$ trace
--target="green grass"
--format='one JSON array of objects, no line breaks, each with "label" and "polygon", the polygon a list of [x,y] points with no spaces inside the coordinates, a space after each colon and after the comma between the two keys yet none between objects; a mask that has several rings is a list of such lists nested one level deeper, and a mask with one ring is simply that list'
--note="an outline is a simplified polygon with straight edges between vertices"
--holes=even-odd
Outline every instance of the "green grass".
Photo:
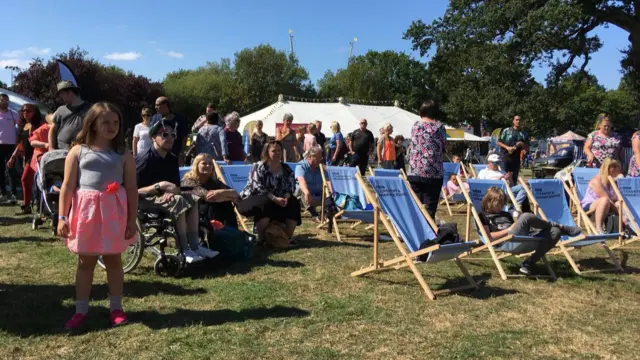
[{"label": "green grass", "polygon": [[[369,232],[343,229],[348,241],[339,244],[331,235],[318,231],[307,222],[298,232],[301,247],[281,252],[260,252],[252,263],[239,263],[224,269],[199,269],[177,279],[158,278],[153,272],[153,260],[149,254],[134,272],[126,276],[124,304],[132,324],[111,330],[107,325],[108,305],[104,271],[97,269],[88,332],[74,336],[67,335],[61,328],[74,311],[74,277],[76,260],[60,240],[51,237],[48,229],[31,231],[28,218],[13,218],[16,208],[0,206],[0,358],[13,359],[123,359],[221,358],[228,359],[418,359],[431,358],[454,359],[563,359],[638,358],[638,325],[640,321],[640,275],[640,251],[629,251],[624,255],[628,273],[591,274],[583,277],[573,275],[563,257],[551,257],[551,263],[560,278],[556,283],[532,279],[501,280],[491,262],[466,262],[470,272],[481,284],[481,290],[440,297],[435,301],[428,301],[410,271],[400,270],[353,278],[349,273],[371,263],[372,251]],[[461,274],[452,262],[419,267],[434,289],[460,282]],[[602,251],[587,249],[575,253],[581,264],[587,267],[601,266]],[[388,259],[399,254],[393,243],[386,242],[381,245],[381,258]],[[464,214],[450,218],[439,212],[444,219],[458,222],[463,233]],[[514,272],[519,261],[505,259],[509,271]]]}]

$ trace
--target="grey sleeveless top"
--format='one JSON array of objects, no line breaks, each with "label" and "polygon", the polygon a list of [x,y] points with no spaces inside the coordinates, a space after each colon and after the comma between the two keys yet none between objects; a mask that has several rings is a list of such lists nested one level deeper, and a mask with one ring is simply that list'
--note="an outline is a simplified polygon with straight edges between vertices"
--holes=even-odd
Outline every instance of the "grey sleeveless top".
[{"label": "grey sleeveless top", "polygon": [[121,184],[123,183],[123,160],[121,155],[114,151],[108,150],[93,150],[82,144],[79,156],[79,162],[78,177],[79,189],[90,190],[105,191],[108,185],[114,182]]}]

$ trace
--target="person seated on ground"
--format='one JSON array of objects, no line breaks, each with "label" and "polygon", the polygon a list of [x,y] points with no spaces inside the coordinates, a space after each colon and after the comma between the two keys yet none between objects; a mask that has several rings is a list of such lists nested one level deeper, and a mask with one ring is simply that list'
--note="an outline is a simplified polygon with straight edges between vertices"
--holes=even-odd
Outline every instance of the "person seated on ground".
[{"label": "person seated on ground", "polygon": [[481,222],[491,241],[494,241],[509,235],[530,236],[537,236],[543,239],[530,257],[528,257],[521,265],[520,272],[526,275],[533,274],[532,267],[539,260],[551,249],[556,245],[562,235],[567,235],[573,237],[581,234],[582,229],[574,226],[567,226],[547,221],[529,212],[523,213],[514,220],[511,213],[504,211],[504,208],[507,202],[507,196],[503,190],[497,187],[490,187],[483,198],[481,203],[482,211],[479,215]]},{"label": "person seated on ground", "polygon": [[320,164],[322,160],[322,149],[318,144],[309,148],[304,154],[304,159],[298,163],[295,170],[295,174],[298,184],[294,195],[301,200],[304,209],[310,213],[314,222],[320,221],[316,207],[321,205],[322,199],[322,177],[320,168]]},{"label": "person seated on ground", "polygon": [[257,230],[259,242],[265,241],[265,232],[271,220],[285,224],[285,231],[290,240],[290,245],[297,244],[292,239],[296,226],[301,225],[301,214],[299,200],[293,196],[295,188],[295,179],[293,170],[283,162],[283,149],[280,141],[269,141],[263,149],[261,160],[253,166],[246,186],[240,194],[242,200],[238,205],[238,211],[242,214],[253,215]]},{"label": "person seated on ground", "polygon": [[199,226],[198,197],[190,194],[181,194],[178,159],[172,152],[176,134],[172,126],[166,125],[162,120],[151,126],[149,134],[153,142],[152,146],[144,153],[136,156],[136,165],[138,193],[145,196],[145,201],[140,201],[139,206],[140,211],[167,213],[175,218],[177,235],[187,263],[202,261],[205,258],[214,258],[218,253],[201,245],[199,238]]},{"label": "person seated on ground", "polygon": [[478,174],[478,179],[489,180],[506,180],[511,187],[511,191],[515,194],[516,198],[516,202],[519,204],[523,204],[527,198],[527,194],[522,185],[518,184],[516,186],[517,179],[513,179],[512,173],[506,173],[499,169],[500,158],[498,154],[492,154],[487,157],[487,167],[481,170]]},{"label": "person seated on ground", "polygon": [[[447,194],[448,195],[459,194],[463,193],[460,185],[457,179],[456,174],[451,174],[448,181],[446,186]],[[462,183],[462,187],[463,185],[468,191],[469,187],[467,183],[466,183]]]},{"label": "person seated on ground", "polygon": [[595,212],[595,224],[597,233],[604,233],[603,224],[610,212],[620,214],[617,203],[618,199],[608,179],[608,176],[615,178],[622,175],[621,162],[607,157],[600,168],[599,174],[590,180],[585,194],[581,202],[582,209]]},{"label": "person seated on ground", "polygon": [[190,188],[183,193],[188,193],[196,196],[200,198],[199,208],[200,216],[212,220],[216,220],[228,227],[238,228],[237,218],[234,211],[233,203],[239,199],[238,193],[217,179],[214,173],[214,167],[213,158],[207,154],[203,153],[196,156],[191,169],[183,178],[181,185],[184,188]]}]

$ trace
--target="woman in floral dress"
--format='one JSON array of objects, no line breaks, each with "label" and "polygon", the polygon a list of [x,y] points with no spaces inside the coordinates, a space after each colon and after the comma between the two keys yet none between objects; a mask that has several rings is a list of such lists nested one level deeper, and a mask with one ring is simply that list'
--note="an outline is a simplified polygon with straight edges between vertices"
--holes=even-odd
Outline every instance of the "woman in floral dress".
[{"label": "woman in floral dress", "polygon": [[621,161],[622,157],[621,153],[622,151],[621,137],[617,133],[613,131],[613,125],[608,116],[604,114],[600,114],[597,118],[596,126],[596,130],[588,135],[587,139],[584,146],[584,152],[587,157],[588,167],[599,168],[606,158],[611,158],[615,160]]},{"label": "woman in floral dress", "polygon": [[409,167],[408,178],[414,191],[418,196],[426,207],[430,215],[434,218],[436,212],[443,180],[443,156],[446,146],[446,135],[445,128],[443,124],[435,120],[439,113],[438,104],[432,100],[428,100],[422,103],[419,114],[422,119],[415,123],[412,128],[411,135],[411,150],[409,154]]}]

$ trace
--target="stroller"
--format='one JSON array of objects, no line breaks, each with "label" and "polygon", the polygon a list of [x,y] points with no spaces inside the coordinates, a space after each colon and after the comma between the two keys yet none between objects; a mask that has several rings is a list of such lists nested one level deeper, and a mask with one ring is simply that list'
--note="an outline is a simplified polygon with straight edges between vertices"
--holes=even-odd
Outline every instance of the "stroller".
[{"label": "stroller", "polygon": [[32,224],[32,227],[35,231],[39,226],[44,224],[44,215],[50,218],[52,230],[54,235],[56,234],[58,219],[59,187],[60,187],[64,176],[64,166],[68,151],[66,150],[54,150],[46,153],[42,156],[38,163],[38,168],[36,172],[35,179],[38,194],[35,198],[39,202],[38,207],[38,211],[34,212],[34,216]]}]

